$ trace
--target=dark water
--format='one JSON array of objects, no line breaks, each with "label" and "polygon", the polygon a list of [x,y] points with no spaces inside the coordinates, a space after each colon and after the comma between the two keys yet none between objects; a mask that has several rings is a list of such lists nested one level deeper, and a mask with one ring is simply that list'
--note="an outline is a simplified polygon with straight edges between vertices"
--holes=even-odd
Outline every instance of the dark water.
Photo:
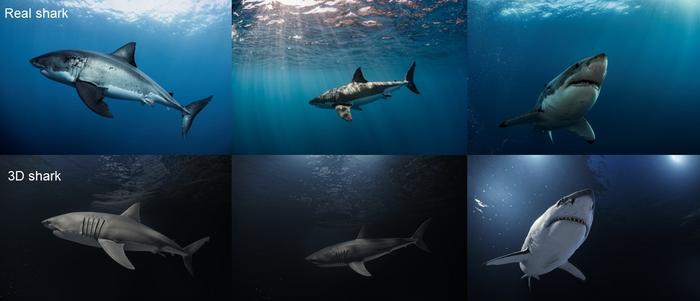
[{"label": "dark water", "polygon": [[[0,156],[1,170],[46,171],[61,170],[61,183],[14,183],[3,180],[0,185],[3,195],[0,207],[3,217],[0,221],[0,239],[3,248],[0,258],[0,300],[164,300],[208,300],[229,299],[231,292],[231,224],[230,159],[226,157],[99,156]],[[141,202],[141,222],[169,237],[182,246],[206,236],[212,239],[193,255],[194,278],[189,275],[179,256],[162,257],[152,253],[132,252],[125,253],[137,269],[132,271],[122,267],[111,259],[103,250],[60,239],[41,225],[41,220],[64,213],[80,211],[93,211],[119,214],[136,200]]]},{"label": "dark water", "polygon": [[[477,0],[469,2],[468,34],[470,79],[469,102],[469,152],[477,154],[503,153],[508,154],[579,154],[583,153],[616,154],[698,153],[700,144],[685,134],[689,129],[699,128],[700,122],[696,115],[700,90],[695,74],[700,65],[697,54],[700,50],[700,6],[697,1],[615,0],[585,1],[496,1]],[[498,127],[500,122],[532,109],[544,85],[574,62],[604,51],[609,57],[608,73],[597,102],[586,116],[597,136],[596,144],[588,145],[579,137],[565,130],[554,131],[555,144],[550,144],[544,134],[527,125],[504,129]]]},{"label": "dark water", "polygon": [[[468,287],[470,300],[561,300],[563,295],[568,300],[623,299],[651,299],[692,300],[700,298],[697,280],[700,275],[700,205],[697,196],[700,191],[697,184],[700,179],[700,156],[471,156],[469,160],[468,187],[469,206],[468,221]],[[519,250],[533,221],[561,197],[582,188],[593,188],[597,195],[595,214],[589,237],[569,260],[587,276],[585,283],[561,270],[555,270],[533,281],[533,289],[529,292],[526,280],[519,279],[522,273],[516,264],[486,267],[482,264],[490,259]]]},{"label": "dark water", "polygon": [[[246,0],[233,2],[233,80],[235,152],[249,154],[333,154],[344,153],[367,154],[463,154],[466,150],[466,1],[380,1],[364,2],[285,0]],[[350,83],[356,68],[361,67],[368,81],[403,80],[410,64],[416,61],[415,82],[421,94],[415,95],[405,88],[393,92],[393,96],[364,106],[362,111],[354,111],[352,124],[341,120],[333,110],[316,108],[308,104],[309,100],[332,88]]]},{"label": "dark water", "polygon": [[[461,157],[315,156],[237,156],[233,162],[233,228],[234,288],[238,300],[430,300],[464,299],[465,289],[465,204],[466,159]],[[420,223],[432,216],[432,221],[423,239],[433,253],[427,253],[411,245],[365,264],[373,276],[367,279],[346,267],[322,268],[305,261],[305,257],[326,246],[354,239],[363,225],[367,225],[367,233],[371,238],[409,237]]]},{"label": "dark water", "polygon": [[[31,1],[3,0],[3,8],[69,8],[69,18],[54,20],[20,20],[0,19],[0,34],[4,47],[0,47],[0,55],[3,59],[3,78],[0,82],[0,125],[3,129],[0,153],[34,154],[230,154],[232,145],[230,70],[230,16],[228,12],[230,1],[181,2],[167,7],[151,2],[142,2],[138,4],[116,3],[101,4],[96,2],[72,1]],[[184,105],[211,95],[214,99],[197,117],[186,139],[181,138],[181,112],[158,105],[145,106],[133,101],[106,99],[114,119],[104,118],[90,111],[81,100],[74,88],[48,79],[29,63],[30,58],[52,51],[66,49],[80,49],[110,53],[130,41],[136,42],[135,60],[138,67],[167,91],[172,91],[177,101]]]}]

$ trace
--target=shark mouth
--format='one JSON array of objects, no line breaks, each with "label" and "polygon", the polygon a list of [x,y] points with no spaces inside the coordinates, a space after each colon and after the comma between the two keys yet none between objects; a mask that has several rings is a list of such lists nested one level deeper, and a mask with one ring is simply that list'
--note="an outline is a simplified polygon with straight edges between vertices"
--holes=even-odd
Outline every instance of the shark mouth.
[{"label": "shark mouth", "polygon": [[599,89],[600,88],[600,84],[599,83],[592,80],[582,79],[578,80],[577,80],[570,82],[568,86],[593,86]]},{"label": "shark mouth", "polygon": [[557,217],[553,219],[548,223],[547,227],[548,227],[552,226],[555,222],[562,221],[566,221],[582,225],[586,228],[586,236],[588,233],[588,226],[584,220],[580,218],[571,216],[568,216],[564,217]]}]

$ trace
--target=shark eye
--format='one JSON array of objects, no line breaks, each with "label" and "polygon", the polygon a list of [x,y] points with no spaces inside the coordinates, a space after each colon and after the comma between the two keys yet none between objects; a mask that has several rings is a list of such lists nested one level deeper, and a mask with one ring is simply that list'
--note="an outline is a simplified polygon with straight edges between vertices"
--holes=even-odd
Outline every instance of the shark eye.
[{"label": "shark eye", "polygon": [[574,66],[574,68],[579,68],[580,67],[580,63],[576,63]]}]

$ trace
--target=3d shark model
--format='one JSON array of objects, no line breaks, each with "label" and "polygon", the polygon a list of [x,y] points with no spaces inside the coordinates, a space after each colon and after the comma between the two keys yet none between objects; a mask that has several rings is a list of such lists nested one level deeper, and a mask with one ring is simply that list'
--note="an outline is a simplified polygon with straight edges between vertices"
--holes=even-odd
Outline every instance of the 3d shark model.
[{"label": "3d shark model", "polygon": [[351,109],[362,111],[362,106],[373,102],[381,98],[387,99],[392,96],[390,92],[399,88],[405,86],[411,91],[416,94],[420,94],[414,82],[415,61],[407,71],[405,79],[401,81],[369,82],[366,80],[360,68],[357,68],[353,76],[351,83],[329,90],[311,100],[308,104],[321,108],[330,109],[334,109],[339,117],[348,122],[352,121],[352,116]]},{"label": "3d shark model", "polygon": [[52,232],[57,237],[84,245],[102,248],[110,257],[125,268],[132,270],[136,269],[126,256],[125,251],[136,251],[157,253],[163,255],[167,253],[173,255],[178,255],[182,256],[184,264],[189,273],[193,275],[192,262],[192,255],[203,245],[209,241],[209,237],[205,237],[183,248],[169,238],[145,225],[140,223],[140,203],[135,203],[120,215],[92,212],[75,212],[56,216],[45,220],[41,223]]},{"label": "3d shark model", "polygon": [[595,200],[594,192],[589,189],[584,189],[563,197],[548,209],[532,224],[521,250],[516,252],[493,259],[485,263],[487,266],[514,263],[519,263],[520,268],[524,273],[523,278],[527,277],[529,288],[531,277],[539,280],[539,276],[548,273],[557,268],[567,271],[577,278],[585,281],[586,277],[580,270],[568,261],[573,254],[581,245],[589,235],[593,219]]},{"label": "3d shark model", "polygon": [[585,118],[585,114],[591,109],[596,102],[607,72],[608,60],[606,54],[602,53],[591,57],[582,59],[571,66],[548,83],[542,91],[536,104],[532,111],[502,122],[499,127],[507,127],[522,124],[534,124],[536,128],[547,132],[549,138],[553,143],[552,130],[564,128],[582,137],[589,143],[594,143],[596,138],[593,129]]},{"label": "3d shark model", "polygon": [[182,112],[182,136],[186,135],[191,127],[193,120],[211,100],[212,96],[196,101],[186,106],[182,106],[174,98],[172,93],[167,92],[153,80],[137,68],[134,58],[135,48],[135,43],[131,42],[123,46],[110,54],[105,54],[82,50],[66,50],[51,52],[31,59],[30,63],[41,70],[41,74],[52,80],[75,87],[80,98],[92,111],[103,117],[112,118],[113,116],[104,100],[105,97],[136,101],[149,105],[157,103]]},{"label": "3d shark model", "polygon": [[371,239],[365,237],[364,226],[355,240],[348,241],[336,244],[322,249],[306,257],[306,260],[320,267],[335,267],[348,266],[358,273],[363,276],[370,277],[371,275],[364,265],[367,262],[388,254],[396,250],[412,244],[427,252],[430,252],[422,238],[429,224],[430,218],[422,223],[412,236],[408,238],[395,238]]}]

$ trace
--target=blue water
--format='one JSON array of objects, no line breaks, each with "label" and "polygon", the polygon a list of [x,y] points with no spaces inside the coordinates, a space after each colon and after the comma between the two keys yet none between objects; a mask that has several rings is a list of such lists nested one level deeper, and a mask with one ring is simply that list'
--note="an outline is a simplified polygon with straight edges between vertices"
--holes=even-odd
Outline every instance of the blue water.
[{"label": "blue water", "polygon": [[[469,66],[470,70],[469,93],[469,152],[477,154],[490,153],[635,153],[697,153],[700,149],[700,142],[691,135],[700,125],[698,118],[700,87],[696,72],[700,66],[700,4],[695,1],[494,1],[476,0],[469,3]],[[598,101],[586,116],[597,136],[595,144],[589,145],[575,135],[564,130],[554,131],[555,144],[550,144],[544,134],[527,125],[503,129],[498,128],[499,122],[532,109],[544,84],[578,60],[604,51],[609,57],[608,73]]]},{"label": "blue water", "polygon": [[[0,55],[3,59],[3,76],[0,82],[0,126],[2,130],[2,153],[48,154],[190,153],[197,154],[231,154],[232,138],[230,72],[230,22],[229,1],[210,1],[205,4],[172,5],[167,9],[147,10],[152,1],[134,5],[132,13],[120,14],[118,10],[101,10],[99,5],[88,2],[63,2],[81,7],[70,7],[68,20],[17,20],[1,19],[0,34],[4,47],[0,48]],[[180,133],[181,113],[158,105],[150,107],[129,101],[105,99],[115,118],[107,119],[96,115],[83,104],[74,88],[49,80],[28,62],[30,58],[55,50],[66,49],[82,49],[108,53],[131,41],[136,42],[136,62],[139,68],[167,90],[174,92],[176,100],[184,105],[210,95],[214,96],[212,102],[198,115],[187,137],[183,139]],[[3,1],[4,7],[25,8],[61,8],[56,4],[45,4],[40,1],[12,1]]]},{"label": "blue water", "polygon": [[[234,1],[233,38],[233,80],[235,152],[273,154],[336,153],[409,154],[463,154],[466,150],[466,3],[462,1],[420,1],[401,3],[383,1],[355,4],[340,2],[247,0],[242,2]],[[371,81],[402,80],[412,61],[416,61],[415,82],[421,94],[415,95],[405,88],[393,92],[393,97],[363,106],[363,111],[353,111],[353,120],[350,124],[340,119],[333,110],[316,108],[308,104],[309,100],[332,88],[349,83],[356,68],[361,67],[366,78]]]}]

